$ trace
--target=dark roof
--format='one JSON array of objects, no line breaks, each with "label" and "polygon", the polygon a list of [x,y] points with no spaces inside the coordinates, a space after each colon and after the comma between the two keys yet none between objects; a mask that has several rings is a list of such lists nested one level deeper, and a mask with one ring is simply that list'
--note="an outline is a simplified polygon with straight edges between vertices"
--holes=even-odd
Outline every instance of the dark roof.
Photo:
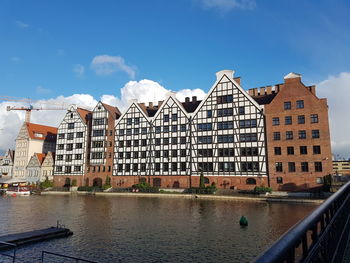
[{"label": "dark roof", "polygon": [[181,103],[185,110],[189,113],[195,112],[194,111],[197,109],[198,105],[202,102],[199,100],[200,101],[196,100],[198,101],[183,102]]},{"label": "dark roof", "polygon": [[154,106],[153,108],[148,107],[146,108],[147,114],[149,117],[153,117],[156,113],[158,110],[158,106]]},{"label": "dark roof", "polygon": [[252,96],[252,97],[258,104],[262,105],[271,103],[274,98],[277,94],[278,93],[274,93],[272,94],[265,95],[259,96]]}]

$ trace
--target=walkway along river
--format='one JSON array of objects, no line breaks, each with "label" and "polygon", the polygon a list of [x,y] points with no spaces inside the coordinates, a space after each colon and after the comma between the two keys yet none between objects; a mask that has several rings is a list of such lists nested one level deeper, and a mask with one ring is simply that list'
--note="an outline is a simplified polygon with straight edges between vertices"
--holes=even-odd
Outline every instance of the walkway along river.
[{"label": "walkway along river", "polygon": [[[303,204],[250,202],[219,200],[210,200],[125,196],[73,196],[66,196],[0,197],[0,235],[43,228],[53,225],[59,220],[73,231],[74,235],[68,238],[54,240],[21,248],[17,251],[19,262],[39,262],[42,250],[80,257],[100,262],[238,262],[249,262],[271,244],[285,231],[316,208],[316,204]],[[242,215],[246,216],[249,222],[248,228],[239,226],[239,220]],[[6,260],[0,259],[0,263]]]}]

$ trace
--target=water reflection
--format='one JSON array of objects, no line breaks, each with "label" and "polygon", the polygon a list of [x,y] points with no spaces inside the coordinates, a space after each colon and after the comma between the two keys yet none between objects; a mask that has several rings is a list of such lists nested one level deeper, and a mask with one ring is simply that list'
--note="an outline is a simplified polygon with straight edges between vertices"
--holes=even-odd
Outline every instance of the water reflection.
[{"label": "water reflection", "polygon": [[[228,201],[220,200],[216,201],[208,200],[169,198],[94,196],[32,196],[30,197],[5,198],[0,199],[0,232],[4,234],[43,228],[53,225],[59,220],[74,231],[73,237],[54,240],[21,248],[18,253],[22,262],[39,262],[40,252],[44,250],[95,260],[101,262],[248,262],[275,240],[291,226],[311,212],[316,205]],[[249,225],[246,229],[239,226],[239,219],[243,214],[248,218]]]}]

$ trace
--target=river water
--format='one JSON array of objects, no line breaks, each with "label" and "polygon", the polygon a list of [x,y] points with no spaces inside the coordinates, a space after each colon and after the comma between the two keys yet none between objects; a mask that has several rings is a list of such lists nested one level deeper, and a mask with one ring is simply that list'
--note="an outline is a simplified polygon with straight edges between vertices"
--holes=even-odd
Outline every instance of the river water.
[{"label": "river water", "polygon": [[[248,201],[202,200],[194,199],[123,196],[31,196],[29,197],[0,197],[0,235],[44,228],[55,225],[57,220],[73,231],[73,236],[22,247],[17,250],[18,258],[17,262],[40,262],[41,254],[43,250],[87,259],[100,262],[249,262],[282,235],[289,228],[314,210],[318,206],[311,204],[295,204],[254,202]],[[239,226],[239,220],[242,215],[246,216],[249,222],[248,228]],[[45,256],[48,262],[75,262],[67,260],[58,260]],[[6,258],[0,257],[0,262],[9,262]]]}]

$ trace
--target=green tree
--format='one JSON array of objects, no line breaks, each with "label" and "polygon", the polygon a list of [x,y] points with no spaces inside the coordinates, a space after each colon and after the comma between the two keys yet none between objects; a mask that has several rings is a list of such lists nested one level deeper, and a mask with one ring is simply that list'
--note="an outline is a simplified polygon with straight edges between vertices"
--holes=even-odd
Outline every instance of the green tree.
[{"label": "green tree", "polygon": [[203,172],[201,172],[200,177],[200,182],[199,186],[201,189],[205,188],[204,177]]}]

